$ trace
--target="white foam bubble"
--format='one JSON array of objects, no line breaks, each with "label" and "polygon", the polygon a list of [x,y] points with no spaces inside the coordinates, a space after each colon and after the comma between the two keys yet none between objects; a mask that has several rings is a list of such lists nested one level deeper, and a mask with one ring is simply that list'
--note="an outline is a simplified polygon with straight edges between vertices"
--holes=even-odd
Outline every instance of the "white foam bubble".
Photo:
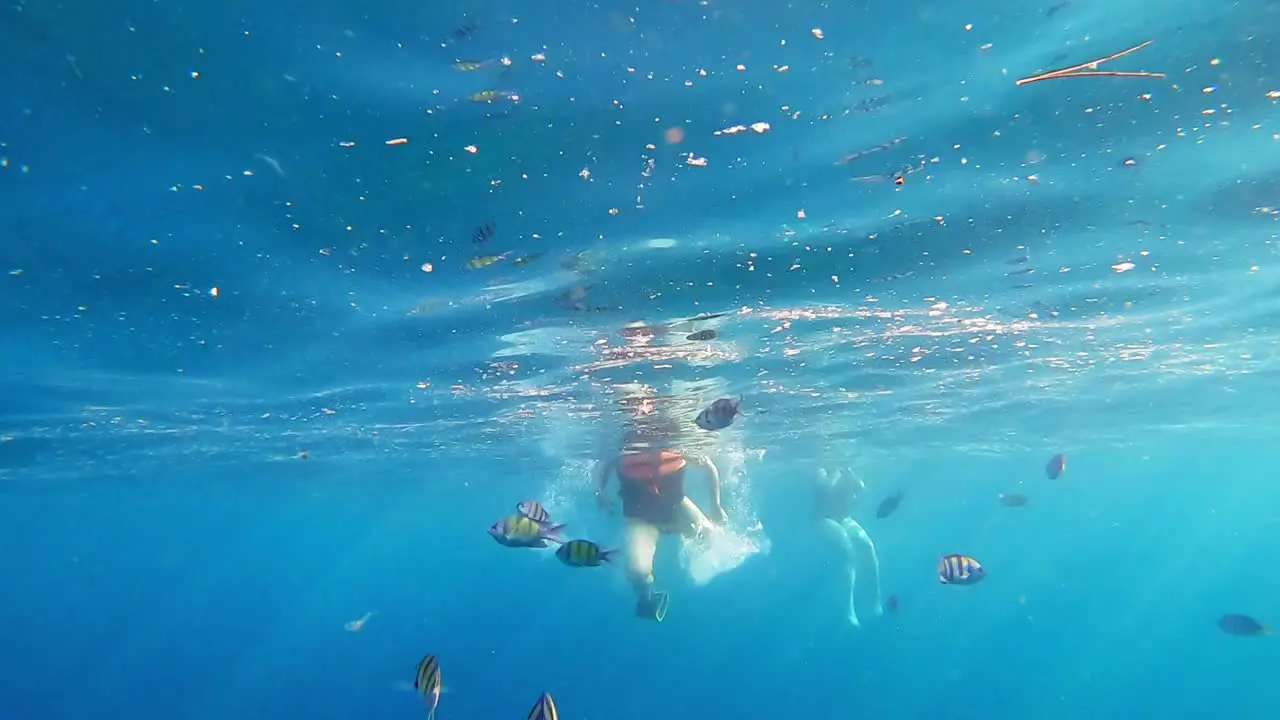
[{"label": "white foam bubble", "polygon": [[715,453],[721,469],[722,501],[729,516],[728,526],[714,530],[697,539],[684,542],[680,554],[681,564],[695,584],[704,585],[716,577],[739,567],[754,555],[769,553],[771,544],[751,504],[750,484],[746,469],[747,459],[760,460],[765,452],[745,449],[737,439],[725,442]]},{"label": "white foam bubble", "polygon": [[739,567],[754,555],[769,552],[768,540],[761,531],[755,538],[730,527],[714,529],[698,539],[687,540],[683,543],[680,554],[681,564],[696,585],[705,585],[716,577]]}]

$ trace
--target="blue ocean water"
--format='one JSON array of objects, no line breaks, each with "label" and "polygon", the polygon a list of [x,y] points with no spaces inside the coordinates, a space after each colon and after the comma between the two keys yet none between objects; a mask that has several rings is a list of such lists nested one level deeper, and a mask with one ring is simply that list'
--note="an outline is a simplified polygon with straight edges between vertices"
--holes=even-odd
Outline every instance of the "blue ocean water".
[{"label": "blue ocean water", "polygon": [[[665,718],[1275,718],[1275,640],[1224,635],[1214,622],[1228,612],[1277,623],[1275,436],[1279,149],[1276,3],[1192,0],[1157,10],[1139,3],[658,1],[640,3],[7,1],[0,10],[0,281],[5,372],[0,383],[0,718],[425,718],[411,680],[420,657],[437,655],[444,677],[439,719],[524,717],[545,690],[567,720]],[[711,457],[723,472],[729,535],[701,554],[664,539],[655,572],[672,605],[662,624],[638,620],[620,569],[566,569],[549,551],[501,548],[484,531],[525,499],[540,500],[576,536],[619,547],[620,521],[595,509],[590,473],[644,406],[685,422],[684,444]],[[843,571],[815,531],[810,493],[819,469],[848,467],[868,485],[855,515],[875,542],[890,612],[848,623]],[[1163,78],[1016,79],[1114,54],[1152,39],[1154,44],[1097,69],[1165,74]],[[935,564],[949,552],[978,557],[990,576],[971,588],[939,585]],[[746,414],[720,433],[696,431],[691,418],[715,398],[742,395]],[[1069,459],[1061,479],[1047,479],[1044,464],[1059,451]],[[876,503],[901,489],[901,509],[876,519]],[[1002,506],[999,493],[1026,495],[1026,507]]]}]

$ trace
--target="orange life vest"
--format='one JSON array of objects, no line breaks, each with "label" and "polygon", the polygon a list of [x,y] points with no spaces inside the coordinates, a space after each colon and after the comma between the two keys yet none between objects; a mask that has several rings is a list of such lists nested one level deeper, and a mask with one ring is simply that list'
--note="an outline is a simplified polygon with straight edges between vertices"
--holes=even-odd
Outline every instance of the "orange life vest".
[{"label": "orange life vest", "polygon": [[654,494],[662,494],[662,485],[664,480],[679,473],[686,467],[687,461],[677,452],[665,450],[658,451],[648,450],[637,452],[625,452],[619,457],[617,466],[618,476],[622,482],[642,487]]}]

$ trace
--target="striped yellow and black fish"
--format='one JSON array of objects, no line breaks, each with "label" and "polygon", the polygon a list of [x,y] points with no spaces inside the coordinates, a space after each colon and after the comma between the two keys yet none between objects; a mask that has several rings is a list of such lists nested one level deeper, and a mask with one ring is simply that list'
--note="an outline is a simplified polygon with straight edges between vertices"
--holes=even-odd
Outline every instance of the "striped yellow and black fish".
[{"label": "striped yellow and black fish", "polygon": [[546,525],[550,523],[550,514],[539,502],[531,500],[519,502],[516,509],[520,514],[541,525]]},{"label": "striped yellow and black fish", "polygon": [[427,655],[418,664],[413,688],[422,695],[427,711],[428,720],[434,720],[436,710],[442,691],[442,677],[440,667],[437,658],[432,655]]},{"label": "striped yellow and black fish", "polygon": [[730,426],[738,415],[742,414],[741,406],[742,398],[735,399],[727,398],[717,399],[709,406],[698,414],[695,419],[695,424],[703,430],[716,431],[724,429]]},{"label": "striped yellow and black fish", "polygon": [[486,90],[474,94],[469,97],[470,101],[476,103],[492,103],[502,101],[519,102],[519,96],[515,93],[509,91],[495,90]]},{"label": "striped yellow and black fish", "polygon": [[467,262],[467,267],[471,269],[483,269],[508,258],[509,253],[505,253],[501,255],[493,255],[477,257],[472,259]]},{"label": "striped yellow and black fish", "polygon": [[573,540],[561,545],[555,555],[565,564],[571,567],[598,567],[604,562],[610,562],[615,551],[609,550],[603,550],[600,546],[593,542],[585,540]]},{"label": "striped yellow and black fish", "polygon": [[565,525],[542,525],[520,514],[515,514],[490,526],[489,533],[498,543],[508,547],[527,548],[546,548],[548,540],[558,543],[563,543],[558,534]]},{"label": "striped yellow and black fish", "polygon": [[538,702],[529,713],[528,720],[559,720],[558,710],[552,696],[548,693],[544,692]]},{"label": "striped yellow and black fish", "polygon": [[987,573],[983,567],[973,558],[961,555],[949,555],[941,558],[938,565],[938,574],[939,580],[942,584],[961,585],[973,585],[985,578]]},{"label": "striped yellow and black fish", "polygon": [[462,72],[473,72],[495,66],[499,66],[505,68],[509,68],[513,63],[510,58],[505,56],[500,58],[481,61],[457,61],[452,64],[453,69]]}]

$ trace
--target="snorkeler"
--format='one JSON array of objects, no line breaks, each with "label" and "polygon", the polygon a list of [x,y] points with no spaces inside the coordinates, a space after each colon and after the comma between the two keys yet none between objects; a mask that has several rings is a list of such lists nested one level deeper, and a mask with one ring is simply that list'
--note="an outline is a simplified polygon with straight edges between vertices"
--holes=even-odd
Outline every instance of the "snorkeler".
[{"label": "snorkeler", "polygon": [[847,573],[849,581],[848,620],[856,628],[861,626],[856,609],[856,585],[859,566],[870,571],[874,586],[874,613],[878,616],[883,613],[878,560],[874,544],[864,529],[851,517],[853,509],[866,485],[850,469],[829,471],[820,469],[814,486],[815,513],[820,534],[837,549],[842,562],[841,573]]},{"label": "snorkeler", "polygon": [[[607,512],[612,511],[612,502],[605,493],[611,476],[617,475],[625,527],[627,575],[636,593],[636,616],[660,622],[664,619],[669,601],[668,593],[654,591],[653,565],[659,537],[665,534],[678,534],[694,539],[728,520],[721,504],[721,488],[719,471],[709,458],[693,454],[686,455],[668,447],[670,439],[649,438],[640,427],[633,427],[625,436],[618,457],[598,462],[595,473],[597,503]],[[702,468],[708,483],[711,502],[710,517],[686,496],[684,482],[686,471],[691,467]]]}]

